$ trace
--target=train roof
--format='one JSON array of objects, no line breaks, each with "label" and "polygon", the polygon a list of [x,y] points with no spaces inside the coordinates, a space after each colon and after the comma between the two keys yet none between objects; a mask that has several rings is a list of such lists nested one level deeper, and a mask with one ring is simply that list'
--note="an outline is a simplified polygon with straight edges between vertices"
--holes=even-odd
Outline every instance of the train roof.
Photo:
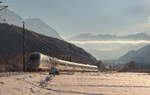
[{"label": "train roof", "polygon": [[59,64],[73,66],[79,66],[89,68],[97,68],[97,66],[92,65],[84,64],[73,62],[63,60],[55,58],[50,57],[53,59],[60,62]]},{"label": "train roof", "polygon": [[58,59],[60,61],[66,63],[66,65],[78,66],[85,67],[93,68],[97,68],[97,66],[84,64],[72,62],[62,60]]}]

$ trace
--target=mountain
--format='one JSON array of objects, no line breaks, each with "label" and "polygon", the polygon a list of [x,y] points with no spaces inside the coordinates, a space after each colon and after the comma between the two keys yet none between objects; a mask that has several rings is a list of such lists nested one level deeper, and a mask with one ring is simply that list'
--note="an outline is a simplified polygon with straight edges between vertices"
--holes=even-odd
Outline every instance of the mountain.
[{"label": "mountain", "polygon": [[[88,53],[84,50],[83,49],[76,46],[65,41],[57,39],[57,38],[48,37],[28,30],[26,30],[25,35],[25,53],[26,57],[26,59],[30,52],[40,52],[44,54],[62,59],[66,60],[70,60],[70,56],[71,57],[71,61],[86,64],[92,64],[96,62],[96,60],[92,55]],[[22,28],[12,25],[4,24],[0,24],[0,71],[13,70],[21,70],[22,66]]]},{"label": "mountain", "polygon": [[48,36],[60,39],[62,39],[56,31],[44,22],[41,20],[37,18],[30,18],[25,20],[25,24],[27,28],[28,29],[33,31],[37,31],[35,32]]},{"label": "mountain", "polygon": [[148,35],[144,33],[140,33],[132,34],[124,36],[120,36],[108,34],[105,34],[93,35],[89,33],[84,33],[82,34],[81,34],[69,39],[70,40],[77,40],[81,41],[94,40],[150,40],[150,35]]},{"label": "mountain", "polygon": [[1,16],[0,21],[1,23],[5,23],[12,24],[17,26],[22,27],[22,22],[25,21],[26,25],[25,23],[26,26],[25,27],[30,30],[35,31],[38,33],[42,34],[46,36],[52,37],[60,39],[62,39],[57,32],[43,21],[39,19],[36,18],[28,19],[25,20],[20,16],[14,12],[8,9],[7,9],[5,10],[4,10],[0,12],[1,15],[0,18]]},{"label": "mountain", "polygon": [[119,62],[123,63],[127,63],[131,60],[137,55],[137,51],[131,50],[133,51],[129,51],[124,55],[119,58]]},{"label": "mountain", "polygon": [[149,59],[150,55],[150,45],[147,45],[141,48],[136,51],[130,51],[124,55],[119,58],[118,61],[120,63],[127,63],[131,61],[136,61],[134,62],[146,64],[149,66],[150,66],[150,57]]},{"label": "mountain", "polygon": [[133,34],[121,37],[122,39],[126,39],[137,40],[150,40],[150,35],[148,35],[144,33],[135,33],[137,34]]},{"label": "mountain", "polygon": [[93,35],[89,33],[84,33],[82,34],[81,34],[69,39],[70,40],[77,40],[81,41],[94,40],[103,40],[116,38],[117,36],[106,34]]}]

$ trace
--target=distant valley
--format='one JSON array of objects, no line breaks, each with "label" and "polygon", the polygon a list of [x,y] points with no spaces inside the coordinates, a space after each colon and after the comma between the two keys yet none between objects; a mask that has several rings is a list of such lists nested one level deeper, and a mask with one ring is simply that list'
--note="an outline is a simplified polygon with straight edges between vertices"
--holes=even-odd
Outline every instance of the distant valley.
[{"label": "distant valley", "polygon": [[[81,34],[77,36],[73,37],[69,39],[68,40],[83,48],[84,48],[95,56],[97,57],[95,58],[106,60],[115,60],[119,58],[128,52],[128,51],[137,50],[145,46],[150,43],[150,35],[146,34],[147,33],[142,33],[130,34],[122,36],[107,34],[103,34],[95,35],[88,33],[84,33],[86,34]],[[148,41],[146,42],[144,44],[144,41]]]}]

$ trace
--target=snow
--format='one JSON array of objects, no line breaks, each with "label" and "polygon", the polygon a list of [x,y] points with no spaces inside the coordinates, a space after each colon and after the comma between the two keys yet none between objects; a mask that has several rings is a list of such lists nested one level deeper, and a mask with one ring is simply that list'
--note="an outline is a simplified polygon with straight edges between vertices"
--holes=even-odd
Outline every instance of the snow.
[{"label": "snow", "polygon": [[149,95],[150,91],[150,75],[145,73],[76,73],[72,75],[64,75],[64,74],[56,76],[51,80],[47,81],[47,83],[46,87],[41,87],[40,84],[41,81],[48,77],[48,73],[33,73],[35,74],[19,75],[8,77],[1,77],[0,80],[0,95]]}]

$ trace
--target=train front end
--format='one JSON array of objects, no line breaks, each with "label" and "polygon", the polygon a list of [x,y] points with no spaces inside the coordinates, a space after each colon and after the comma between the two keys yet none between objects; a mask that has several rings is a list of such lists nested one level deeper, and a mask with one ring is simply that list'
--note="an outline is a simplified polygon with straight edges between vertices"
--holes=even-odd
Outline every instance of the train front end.
[{"label": "train front end", "polygon": [[41,56],[40,53],[33,53],[31,54],[30,55],[28,61],[27,70],[30,71],[38,71],[40,63]]}]

